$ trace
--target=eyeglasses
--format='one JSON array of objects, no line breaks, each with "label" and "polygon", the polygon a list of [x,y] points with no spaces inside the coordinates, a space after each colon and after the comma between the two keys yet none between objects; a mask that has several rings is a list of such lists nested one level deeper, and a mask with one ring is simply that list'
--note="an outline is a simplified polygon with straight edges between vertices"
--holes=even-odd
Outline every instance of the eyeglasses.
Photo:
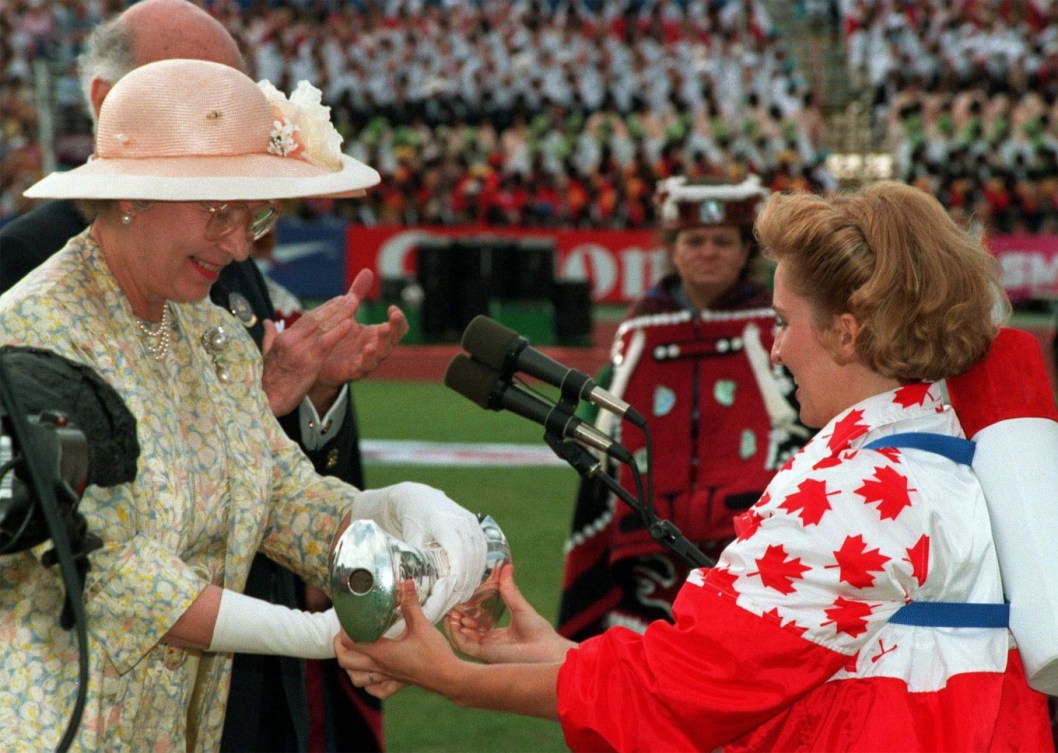
[{"label": "eyeglasses", "polygon": [[259,240],[274,228],[281,214],[279,204],[271,203],[253,211],[245,203],[231,204],[227,203],[215,204],[200,202],[200,206],[211,214],[203,233],[208,241],[217,241],[229,235],[241,227],[245,227],[247,240],[254,241]]}]

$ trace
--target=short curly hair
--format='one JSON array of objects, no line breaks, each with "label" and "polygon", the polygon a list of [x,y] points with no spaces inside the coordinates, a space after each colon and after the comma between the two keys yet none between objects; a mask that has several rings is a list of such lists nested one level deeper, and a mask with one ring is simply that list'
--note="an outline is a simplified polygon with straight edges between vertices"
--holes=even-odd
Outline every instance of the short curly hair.
[{"label": "short curly hair", "polygon": [[936,199],[915,187],[884,180],[854,192],[827,198],[809,194],[776,194],[768,198],[754,229],[766,257],[783,264],[792,290],[812,303],[817,326],[827,343],[834,317],[849,312],[861,323],[856,345],[858,357],[874,371],[902,382],[933,381],[962,373],[986,352],[1000,325],[1010,313],[1010,304],[1002,288],[998,264],[979,238],[956,225]]}]

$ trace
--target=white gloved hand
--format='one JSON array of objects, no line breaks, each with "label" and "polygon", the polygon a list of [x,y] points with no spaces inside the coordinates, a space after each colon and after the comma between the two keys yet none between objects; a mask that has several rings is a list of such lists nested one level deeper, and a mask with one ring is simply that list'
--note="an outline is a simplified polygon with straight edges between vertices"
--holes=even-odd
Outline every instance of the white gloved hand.
[{"label": "white gloved hand", "polygon": [[[435,625],[454,606],[469,599],[481,581],[485,569],[487,544],[485,536],[476,516],[457,504],[440,490],[416,482],[403,482],[386,488],[362,491],[351,509],[353,518],[373,520],[388,533],[414,547],[438,546],[445,552],[449,566],[448,573],[435,583],[423,608],[424,615]],[[387,630],[386,637],[398,636],[403,630],[404,624],[402,620]]]}]

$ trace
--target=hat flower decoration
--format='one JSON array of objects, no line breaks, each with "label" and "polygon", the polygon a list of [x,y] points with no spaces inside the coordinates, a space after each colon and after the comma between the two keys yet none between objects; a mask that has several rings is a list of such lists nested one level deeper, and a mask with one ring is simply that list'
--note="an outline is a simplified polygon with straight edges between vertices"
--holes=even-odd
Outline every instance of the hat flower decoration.
[{"label": "hat flower decoration", "polygon": [[269,81],[263,80],[257,84],[271,105],[274,117],[268,149],[270,153],[285,157],[295,157],[334,171],[341,168],[341,146],[343,139],[330,121],[331,108],[322,104],[322,92],[307,81],[302,80],[288,98]]}]

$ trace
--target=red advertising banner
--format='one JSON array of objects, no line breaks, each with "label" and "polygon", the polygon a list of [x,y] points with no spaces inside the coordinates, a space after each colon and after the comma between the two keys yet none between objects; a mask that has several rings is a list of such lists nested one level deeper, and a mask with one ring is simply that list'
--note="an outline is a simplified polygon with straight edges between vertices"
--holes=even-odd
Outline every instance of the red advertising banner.
[{"label": "red advertising banner", "polygon": [[1014,302],[1035,298],[1047,298],[1053,300],[1058,296],[1058,235],[1004,235],[990,237],[987,242],[1001,263],[1005,290]]},{"label": "red advertising banner", "polygon": [[[664,254],[657,236],[651,231],[503,229],[484,227],[373,227],[351,226],[347,229],[346,287],[358,270],[366,267],[376,272],[376,284],[371,297],[378,297],[381,278],[416,277],[415,244],[423,238],[479,236],[552,239],[556,246],[556,280],[590,280],[595,303],[626,304],[640,296],[659,275],[664,266]],[[1014,301],[1036,297],[1053,296],[1058,292],[1058,236],[999,235],[988,238],[990,247],[999,259],[1003,272],[1004,287]]]},{"label": "red advertising banner", "polygon": [[416,267],[415,244],[424,238],[478,236],[551,239],[555,242],[556,260],[555,277],[559,280],[590,280],[593,300],[598,303],[626,303],[638,297],[659,274],[664,257],[656,235],[650,231],[614,231],[523,229],[502,229],[479,227],[350,227],[347,234],[346,287],[358,270],[367,267],[376,272],[376,285],[371,295],[378,296],[381,278],[415,277]]}]

